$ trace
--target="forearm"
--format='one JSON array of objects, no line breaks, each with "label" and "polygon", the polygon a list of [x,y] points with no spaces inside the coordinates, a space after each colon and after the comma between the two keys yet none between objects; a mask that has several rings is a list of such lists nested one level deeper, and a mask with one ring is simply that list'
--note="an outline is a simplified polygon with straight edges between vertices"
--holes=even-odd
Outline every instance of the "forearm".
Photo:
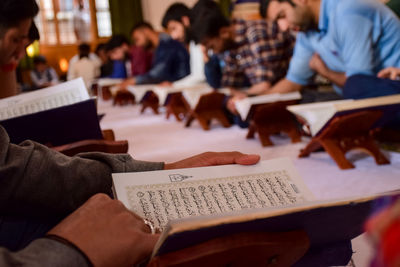
[{"label": "forearm", "polygon": [[268,82],[263,82],[256,84],[251,87],[247,90],[245,92],[246,94],[251,95],[258,95],[265,94],[271,87],[270,83]]},{"label": "forearm", "polygon": [[274,85],[271,89],[266,92],[267,94],[280,93],[287,93],[299,91],[301,90],[303,86],[299,84],[293,82],[285,78],[286,79],[283,79]]},{"label": "forearm", "polygon": [[319,74],[333,83],[341,88],[343,88],[346,82],[347,78],[345,73],[343,72],[338,72],[328,69],[324,71],[319,73]]},{"label": "forearm", "polygon": [[43,238],[34,241],[23,250],[16,252],[11,252],[3,248],[0,248],[0,265],[5,267],[10,266],[50,267],[50,266],[67,267],[71,266],[84,267],[88,266],[88,264],[84,257],[77,251],[70,247],[58,242],[49,239]]},{"label": "forearm", "polygon": [[114,155],[99,153],[87,153],[71,158],[34,142],[25,142],[20,145],[9,144],[9,139],[1,127],[0,143],[0,214],[18,214],[33,215],[37,217],[58,216],[65,216],[80,206],[93,195],[99,193],[111,194],[112,183],[111,178],[112,173],[156,170],[164,168],[163,163],[149,163],[134,161],[128,154]]}]

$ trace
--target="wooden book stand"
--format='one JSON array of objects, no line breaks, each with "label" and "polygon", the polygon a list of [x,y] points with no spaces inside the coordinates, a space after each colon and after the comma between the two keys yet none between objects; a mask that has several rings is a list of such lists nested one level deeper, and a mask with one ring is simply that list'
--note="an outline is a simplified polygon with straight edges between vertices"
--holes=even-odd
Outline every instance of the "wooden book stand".
[{"label": "wooden book stand", "polygon": [[211,92],[213,93],[206,94],[200,97],[199,101],[194,110],[191,110],[188,104],[189,114],[185,127],[190,127],[191,123],[196,119],[197,119],[204,130],[210,130],[210,124],[212,119],[216,119],[226,128],[231,126],[231,124],[226,116],[224,112],[223,106],[225,95],[221,93],[215,92]]},{"label": "wooden book stand", "polygon": [[126,90],[120,90],[115,94],[113,102],[114,107],[116,105],[124,106],[130,104],[134,105],[135,103],[135,96],[130,92]]},{"label": "wooden book stand", "polygon": [[314,137],[308,145],[300,153],[299,157],[308,157],[311,153],[321,149],[322,147],[332,157],[341,169],[349,169],[354,168],[354,165],[346,159],[345,154],[349,151],[355,149],[360,149],[374,157],[377,165],[390,164],[390,162],[381,152],[374,140],[372,127],[382,116],[384,112],[377,110],[368,110],[340,116],[333,119],[329,124],[319,135]]},{"label": "wooden book stand", "polygon": [[276,233],[241,233],[215,239],[190,247],[174,252],[153,258],[148,265],[148,267],[153,267],[172,266],[176,267],[181,266],[200,267],[239,266],[291,266],[304,256],[310,245],[306,232],[300,231],[296,232]]},{"label": "wooden book stand", "polygon": [[258,134],[261,142],[264,147],[269,146],[274,146],[270,139],[270,136],[279,133],[283,132],[287,134],[291,139],[292,143],[296,143],[301,141],[301,134],[299,129],[296,123],[295,116],[290,112],[286,108],[286,106],[293,104],[293,101],[287,101],[283,102],[280,102],[256,105],[252,107],[249,114],[250,120],[249,130],[247,135],[247,139],[254,138],[256,131]]},{"label": "wooden book stand", "polygon": [[[111,100],[113,97],[110,88],[112,87],[110,86],[105,86],[99,87],[101,86],[96,85],[94,92],[98,92],[97,93],[96,95],[101,94],[102,99],[106,101]],[[99,93],[99,88],[102,91],[100,92]]]},{"label": "wooden book stand", "polygon": [[110,130],[104,130],[103,133],[103,140],[84,140],[56,147],[51,148],[55,150],[64,154],[68,156],[73,156],[80,153],[87,152],[100,152],[116,154],[123,153],[127,153],[128,149],[128,141],[124,140],[125,141],[115,141],[114,131]]},{"label": "wooden book stand", "polygon": [[178,93],[173,93],[168,96],[169,97],[168,101],[166,105],[166,116],[167,120],[173,114],[177,121],[182,121],[186,115],[189,111],[189,110],[186,104],[183,96],[181,92],[176,92]]},{"label": "wooden book stand", "polygon": [[141,102],[142,106],[141,111],[142,114],[148,108],[150,108],[155,114],[159,114],[158,107],[159,109],[159,100],[157,96],[153,91],[149,91],[145,96]]}]

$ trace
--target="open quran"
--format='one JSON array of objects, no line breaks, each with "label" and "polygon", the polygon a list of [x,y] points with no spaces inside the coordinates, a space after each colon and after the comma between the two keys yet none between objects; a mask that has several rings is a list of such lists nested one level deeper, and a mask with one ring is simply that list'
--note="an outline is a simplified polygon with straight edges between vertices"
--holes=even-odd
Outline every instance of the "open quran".
[{"label": "open quran", "polygon": [[381,122],[391,117],[396,111],[400,112],[400,95],[392,95],[390,96],[378,97],[359,100],[342,100],[298,105],[288,106],[287,109],[298,116],[305,120],[310,129],[310,134],[314,136],[318,135],[328,124],[331,121],[336,117],[347,114],[368,110],[379,110],[383,112]]},{"label": "open quran", "polygon": [[280,232],[296,230],[300,229],[306,231],[310,238],[311,246],[350,240],[362,233],[362,223],[369,216],[371,203],[376,197],[365,197],[344,200],[322,201],[316,200],[296,171],[289,159],[274,159],[251,166],[232,165],[211,167],[122,174],[113,174],[113,186],[115,195],[128,208],[154,224],[158,228],[162,230],[161,236],[153,252],[153,258],[186,248],[202,242],[226,235],[244,232]]},{"label": "open quran", "polygon": [[0,125],[6,129],[12,143],[19,143],[25,140],[32,140],[46,145],[57,146],[90,139],[95,140],[104,139],[99,124],[99,119],[97,114],[96,101],[90,98],[83,80],[81,78],[47,88],[6,98],[0,100]]}]

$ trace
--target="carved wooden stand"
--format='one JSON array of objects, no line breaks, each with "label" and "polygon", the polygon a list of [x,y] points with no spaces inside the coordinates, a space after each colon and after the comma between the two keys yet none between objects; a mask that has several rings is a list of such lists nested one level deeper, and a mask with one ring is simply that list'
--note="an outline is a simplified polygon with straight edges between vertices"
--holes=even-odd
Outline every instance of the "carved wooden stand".
[{"label": "carved wooden stand", "polygon": [[377,165],[390,164],[390,162],[382,153],[374,141],[372,127],[382,116],[383,112],[375,110],[369,110],[367,111],[362,111],[346,115],[339,116],[333,119],[325,129],[317,136],[313,138],[306,148],[301,151],[299,157],[308,157],[311,153],[321,149],[322,147],[332,157],[341,169],[349,169],[354,168],[354,165],[346,159],[345,154],[349,151],[355,149],[360,149],[374,157]]},{"label": "carved wooden stand", "polygon": [[159,114],[158,107],[159,109],[159,100],[157,96],[154,92],[150,91],[148,92],[147,92],[145,96],[141,102],[142,106],[141,111],[142,114],[148,108],[150,108],[155,114]]},{"label": "carved wooden stand", "polygon": [[177,121],[182,121],[186,115],[189,111],[189,110],[186,104],[183,96],[181,92],[177,92],[179,93],[175,93],[169,94],[169,98],[167,103],[166,106],[166,117],[168,120],[171,115],[174,115]]},{"label": "carved wooden stand", "polygon": [[51,148],[68,156],[73,156],[79,153],[88,152],[99,152],[119,154],[122,153],[127,153],[128,149],[128,141],[125,140],[121,141],[115,141],[115,136],[113,130],[103,130],[103,140],[84,140],[60,146],[55,147],[51,147]]},{"label": "carved wooden stand", "polygon": [[135,96],[131,93],[129,91],[121,90],[119,91],[118,91],[114,97],[113,103],[114,107],[116,105],[118,105],[122,106],[130,104],[134,105],[135,103]]},{"label": "carved wooden stand", "polygon": [[194,110],[190,110],[185,127],[190,127],[191,123],[196,119],[197,119],[204,130],[210,130],[210,124],[212,119],[216,119],[226,128],[231,126],[229,121],[224,112],[223,106],[225,95],[217,92],[211,92],[213,93],[206,94],[201,97],[197,105]]},{"label": "carved wooden stand", "polygon": [[200,244],[154,258],[149,262],[148,267],[175,266],[206,267],[227,266],[291,266],[304,256],[310,245],[309,240],[306,233],[302,231],[278,233],[242,233],[214,239]]},{"label": "carved wooden stand", "polygon": [[247,139],[254,138],[256,131],[263,146],[274,146],[270,139],[270,136],[279,133],[283,132],[287,134],[291,139],[292,143],[301,142],[301,134],[296,123],[294,115],[287,110],[286,107],[288,105],[294,104],[294,101],[281,102],[265,104],[253,106],[249,113],[250,119],[249,132],[248,130]]}]

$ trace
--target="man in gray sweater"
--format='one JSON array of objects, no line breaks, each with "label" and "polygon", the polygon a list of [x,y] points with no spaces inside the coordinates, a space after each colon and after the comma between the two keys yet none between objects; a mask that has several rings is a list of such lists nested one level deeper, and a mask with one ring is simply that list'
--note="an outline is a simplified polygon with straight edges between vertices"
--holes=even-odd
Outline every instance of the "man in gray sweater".
[{"label": "man in gray sweater", "polygon": [[[126,154],[120,155],[112,155],[101,153],[87,153],[72,157],[65,156],[37,143],[26,141],[19,145],[11,144],[6,132],[0,125],[0,266],[130,266],[149,256],[159,235],[151,235],[149,228],[140,217],[127,210],[118,200],[112,200],[111,181],[111,173],[146,171],[207,166],[236,163],[241,164],[254,164],[259,161],[259,156],[242,154],[238,152],[218,153],[209,152],[170,164],[136,161]],[[28,33],[32,20],[39,11],[35,0],[0,0],[0,67],[3,72],[12,71],[20,59],[24,56]]]},{"label": "man in gray sweater", "polygon": [[[206,153],[171,164],[136,161],[126,154],[120,155],[110,155],[102,153],[87,153],[72,157],[65,156],[37,143],[26,141],[19,145],[11,144],[6,132],[0,125],[0,266],[91,266],[128,266],[142,260],[149,255],[159,236],[150,234],[149,228],[141,218],[126,209],[119,201],[111,199],[111,173],[145,171],[206,166],[236,163],[241,164],[254,164],[259,161],[259,156],[242,154],[238,152],[222,153]],[[0,0],[0,71],[11,71],[24,54],[25,47],[28,41],[27,35],[33,19],[39,11],[35,0]]]}]

